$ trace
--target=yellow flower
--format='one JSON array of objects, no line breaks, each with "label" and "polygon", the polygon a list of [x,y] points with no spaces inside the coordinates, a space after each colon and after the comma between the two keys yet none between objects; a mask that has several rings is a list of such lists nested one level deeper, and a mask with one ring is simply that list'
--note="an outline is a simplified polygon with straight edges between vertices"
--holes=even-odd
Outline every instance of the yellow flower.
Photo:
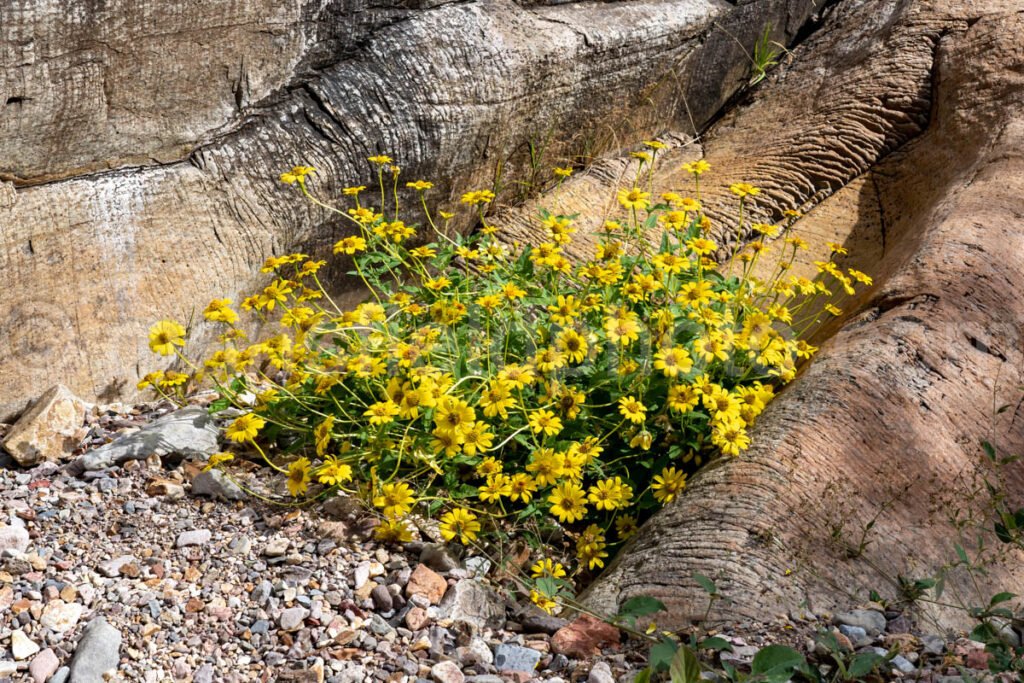
[{"label": "yellow flower", "polygon": [[646,407],[633,396],[626,396],[619,399],[618,403],[620,413],[628,420],[633,423],[640,424],[644,422],[646,418]]},{"label": "yellow flower", "polygon": [[741,198],[749,196],[755,196],[760,194],[760,189],[753,186],[747,183],[737,183],[730,185],[730,191],[735,195]]},{"label": "yellow flower", "polygon": [[563,177],[570,177],[573,171],[571,167],[556,167],[552,170],[556,176]]},{"label": "yellow flower", "polygon": [[494,436],[490,431],[488,423],[481,421],[475,421],[461,430],[460,434],[462,438],[462,447],[463,451],[466,455],[473,456],[479,453],[483,453],[491,448]]},{"label": "yellow flower", "polygon": [[294,166],[291,170],[280,175],[280,180],[285,183],[291,185],[296,183],[303,184],[305,181],[305,176],[315,172],[315,168],[308,166]]},{"label": "yellow flower", "polygon": [[400,518],[410,511],[415,500],[414,494],[408,484],[401,482],[396,483],[386,483],[381,486],[381,493],[372,500],[374,506],[382,509],[384,516],[390,518]]},{"label": "yellow flower", "polygon": [[358,194],[366,189],[366,186],[355,186],[353,187],[347,187],[343,188],[342,193],[346,196],[358,196]]},{"label": "yellow flower", "polygon": [[557,607],[557,603],[550,597],[534,589],[530,593],[530,599],[535,605],[549,614]]},{"label": "yellow flower", "polygon": [[407,182],[405,187],[411,188],[418,191],[422,191],[433,188],[433,185],[430,181],[418,180],[413,182]]},{"label": "yellow flower", "polygon": [[230,308],[232,301],[229,299],[213,299],[209,304],[204,311],[204,317],[209,320],[223,322],[228,324],[232,324],[238,320],[238,314]]},{"label": "yellow flower", "polygon": [[648,200],[651,193],[644,192],[636,187],[619,190],[617,196],[619,202],[625,209],[637,209],[644,210],[648,205]]},{"label": "yellow flower", "polygon": [[678,471],[673,467],[665,467],[660,474],[655,476],[650,488],[654,491],[654,497],[660,502],[664,504],[671,502],[685,487],[686,483],[686,472]]},{"label": "yellow flower", "polygon": [[435,423],[438,430],[446,432],[459,434],[461,439],[462,432],[476,420],[475,411],[469,404],[462,400],[451,396],[444,396],[438,403],[434,417]]},{"label": "yellow flower", "polygon": [[475,540],[481,528],[480,524],[477,520],[477,515],[467,509],[458,507],[442,515],[439,528],[442,537],[447,541],[451,541],[457,537],[464,544],[468,544]]},{"label": "yellow flower", "polygon": [[556,436],[562,429],[562,420],[551,411],[543,409],[539,409],[530,413],[528,420],[529,425],[535,433],[542,433],[547,436]]},{"label": "yellow flower", "polygon": [[540,578],[544,577],[559,578],[566,578],[566,572],[563,565],[549,558],[545,558],[538,561],[531,566],[531,574],[532,578]]},{"label": "yellow flower", "polygon": [[556,339],[556,349],[567,357],[570,362],[575,363],[581,363],[585,360],[588,350],[588,345],[586,339],[576,331],[570,328],[561,331]]},{"label": "yellow flower", "polygon": [[310,462],[308,458],[302,457],[290,463],[288,470],[286,486],[289,492],[295,498],[307,490],[310,479]]},{"label": "yellow flower", "polygon": [[340,240],[333,246],[333,253],[338,254],[342,253],[350,255],[366,250],[366,242],[363,237],[351,236]]},{"label": "yellow flower", "polygon": [[407,522],[401,520],[388,518],[384,520],[374,531],[374,538],[380,541],[391,543],[406,543],[412,541],[412,533]]},{"label": "yellow flower", "polygon": [[684,348],[676,346],[662,349],[655,354],[654,369],[661,370],[666,377],[677,377],[680,373],[685,374],[691,371],[693,364],[692,360],[688,352]]},{"label": "yellow flower", "polygon": [[259,432],[266,424],[265,420],[251,413],[248,413],[237,418],[225,429],[225,437],[232,441],[240,443],[255,439]]},{"label": "yellow flower", "polygon": [[227,452],[219,452],[210,456],[205,467],[204,466],[203,471],[208,471],[234,459],[234,454]]},{"label": "yellow flower", "polygon": [[609,555],[604,550],[606,546],[605,537],[602,530],[595,524],[591,524],[583,532],[577,542],[577,557],[581,562],[586,563],[589,569],[599,568],[604,566],[604,559]]},{"label": "yellow flower", "polygon": [[369,423],[374,426],[380,426],[385,425],[393,421],[394,417],[399,414],[399,406],[390,400],[373,403],[362,415],[370,418]]},{"label": "yellow flower", "polygon": [[169,320],[163,320],[154,324],[149,331],[149,348],[154,352],[164,356],[173,354],[175,346],[184,346],[184,336],[186,332],[185,328],[176,322]]},{"label": "yellow flower", "polygon": [[317,469],[317,474],[319,482],[331,486],[339,485],[352,479],[352,466],[338,460],[335,456],[331,456]]},{"label": "yellow flower", "polygon": [[514,502],[522,501],[524,503],[530,502],[538,486],[534,479],[527,474],[523,473],[517,473],[511,476],[509,498]]},{"label": "yellow flower", "polygon": [[335,421],[334,416],[329,416],[314,429],[315,446],[317,455],[322,456],[326,451],[332,436],[332,431]]},{"label": "yellow flower", "polygon": [[694,162],[690,162],[682,164],[681,169],[685,172],[698,176],[710,170],[710,164],[702,159]]},{"label": "yellow flower", "polygon": [[685,413],[691,411],[699,404],[701,397],[701,393],[696,390],[692,385],[678,385],[670,387],[668,395],[667,402],[670,409],[679,412]]},{"label": "yellow flower", "polygon": [[393,160],[388,156],[384,154],[367,157],[368,161],[379,165],[388,164],[392,163]]},{"label": "yellow flower", "polygon": [[619,476],[598,481],[589,489],[588,500],[599,510],[612,510],[627,507],[632,497],[632,488],[623,482]]},{"label": "yellow flower", "polygon": [[560,522],[570,523],[583,519],[586,513],[585,499],[586,495],[583,489],[577,484],[570,482],[565,482],[554,487],[548,501],[551,505],[550,511]]},{"label": "yellow flower", "polygon": [[137,383],[137,389],[141,390],[151,386],[159,385],[164,376],[164,371],[155,371],[147,374]]},{"label": "yellow flower", "polygon": [[615,525],[617,534],[620,540],[626,540],[635,534],[638,529],[637,520],[635,516],[631,515],[621,515],[616,520]]},{"label": "yellow flower", "polygon": [[488,190],[478,190],[469,192],[462,195],[461,202],[466,204],[473,205],[485,204],[491,202],[495,198],[495,194]]},{"label": "yellow flower", "polygon": [[[531,454],[530,460],[525,469],[532,474],[534,480],[538,486],[544,486],[552,484],[564,475],[564,457],[550,448],[541,448]],[[515,481],[512,485],[515,489]]]},{"label": "yellow flower", "polygon": [[625,346],[639,339],[640,325],[639,319],[635,312],[621,308],[604,319],[604,328],[609,340],[613,343]]},{"label": "yellow flower", "polygon": [[497,474],[487,478],[485,485],[479,488],[478,497],[485,502],[499,502],[502,496],[507,497],[511,495],[511,479],[507,475],[501,474]]},{"label": "yellow flower", "polygon": [[716,421],[712,430],[711,442],[719,447],[724,454],[728,455],[737,456],[751,444],[742,420],[732,420],[730,421]]}]

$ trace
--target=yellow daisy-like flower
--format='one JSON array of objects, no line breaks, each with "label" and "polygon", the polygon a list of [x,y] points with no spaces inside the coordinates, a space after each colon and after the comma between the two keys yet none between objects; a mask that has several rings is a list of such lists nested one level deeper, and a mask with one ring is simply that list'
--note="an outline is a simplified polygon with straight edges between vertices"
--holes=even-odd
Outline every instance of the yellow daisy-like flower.
[{"label": "yellow daisy-like flower", "polygon": [[413,182],[407,182],[406,187],[419,191],[424,191],[433,187],[433,185],[430,181],[418,180]]},{"label": "yellow daisy-like flower", "polygon": [[670,503],[685,488],[687,474],[682,471],[678,471],[673,467],[665,467],[662,472],[654,477],[651,488],[654,492],[654,497],[663,504]]},{"label": "yellow daisy-like flower", "polygon": [[372,501],[374,506],[381,509],[385,517],[392,518],[401,518],[410,511],[415,500],[414,494],[409,485],[403,482],[397,483],[386,483],[382,485],[380,494],[374,497]]},{"label": "yellow daisy-like flower", "polygon": [[637,209],[642,210],[647,208],[650,193],[644,192],[636,187],[629,189],[623,189],[618,191],[617,196],[619,202],[624,208],[632,210]]},{"label": "yellow daisy-like flower", "polygon": [[241,443],[254,440],[260,431],[266,424],[265,420],[256,415],[249,413],[236,418],[225,430],[225,437],[230,440],[236,442]]},{"label": "yellow daisy-like flower", "polygon": [[339,485],[352,479],[352,466],[340,461],[335,457],[331,456],[317,469],[318,482],[331,486]]},{"label": "yellow daisy-like flower", "polygon": [[335,243],[333,250],[333,254],[346,254],[351,255],[366,249],[366,242],[363,237],[351,236],[342,239]]},{"label": "yellow daisy-like flower", "polygon": [[567,575],[565,569],[562,564],[555,561],[549,558],[545,558],[538,561],[531,566],[531,574],[532,578],[550,577],[553,578],[565,578]]},{"label": "yellow daisy-like flower", "polygon": [[174,354],[174,346],[183,347],[184,343],[185,328],[178,323],[170,320],[163,320],[154,324],[149,331],[149,349],[158,354],[164,356]]},{"label": "yellow daisy-like flower", "polygon": [[280,180],[285,183],[291,185],[298,183],[303,184],[307,175],[315,172],[315,168],[308,166],[294,166],[291,170],[280,175]]},{"label": "yellow daisy-like flower", "polygon": [[681,168],[684,172],[698,176],[710,170],[711,167],[709,163],[702,159],[694,162],[690,162],[682,164]]},{"label": "yellow daisy-like flower", "polygon": [[755,196],[761,193],[760,189],[747,183],[737,183],[730,185],[730,191],[735,195],[741,198],[744,198],[748,196]]},{"label": "yellow daisy-like flower", "polygon": [[621,515],[616,519],[615,524],[616,532],[620,540],[626,540],[634,535],[638,531],[638,526],[636,517],[632,515]]},{"label": "yellow daisy-like flower", "polygon": [[204,466],[203,471],[208,471],[234,459],[234,454],[227,452],[219,452],[210,456],[205,467]]},{"label": "yellow daisy-like flower", "polygon": [[530,599],[535,605],[550,615],[557,606],[557,603],[550,597],[536,590],[531,590],[530,595]]},{"label": "yellow daisy-like flower", "polygon": [[636,424],[640,424],[644,422],[646,418],[646,406],[642,403],[632,396],[626,396],[619,399],[619,412],[628,420]]},{"label": "yellow daisy-like flower", "polygon": [[412,532],[407,521],[396,519],[385,519],[374,531],[374,536],[377,540],[388,543],[406,543],[412,541]]},{"label": "yellow daisy-like flower", "polygon": [[517,502],[521,501],[525,504],[530,502],[538,487],[537,482],[527,474],[523,473],[517,473],[511,476],[510,487],[511,491],[509,497],[513,502]]},{"label": "yellow daisy-like flower", "polygon": [[475,540],[481,528],[477,515],[467,509],[458,507],[442,515],[440,522],[439,530],[443,538],[447,541],[453,541],[456,537],[464,544],[468,544]]},{"label": "yellow daisy-like flower", "polygon": [[482,501],[496,503],[500,501],[501,497],[509,497],[511,494],[511,478],[503,474],[498,474],[488,478],[484,485],[478,488],[478,496]]},{"label": "yellow daisy-like flower", "polygon": [[232,324],[238,320],[238,316],[236,312],[230,308],[233,300],[227,299],[213,299],[209,304],[204,311],[204,317],[208,320]]},{"label": "yellow daisy-like flower", "polygon": [[573,169],[570,167],[554,167],[553,172],[556,176],[564,178],[572,175]]},{"label": "yellow daisy-like flower", "polygon": [[677,377],[680,373],[685,374],[690,372],[693,366],[693,361],[686,349],[676,346],[677,347],[666,348],[659,351],[655,354],[655,359],[654,368],[663,372],[666,377]]},{"label": "yellow daisy-like flower", "polygon": [[385,425],[393,421],[394,417],[399,414],[400,410],[398,405],[390,400],[373,403],[362,415],[369,418],[370,425],[377,426]]},{"label": "yellow daisy-like flower", "polygon": [[586,514],[586,494],[580,486],[572,482],[565,482],[554,487],[547,501],[551,504],[550,511],[560,522],[571,523],[582,519]]},{"label": "yellow daisy-like flower", "polygon": [[302,457],[290,463],[287,473],[287,479],[286,484],[289,492],[294,498],[305,492],[311,479],[310,474],[310,462],[308,458]]},{"label": "yellow daisy-like flower", "polygon": [[389,164],[393,161],[388,155],[379,155],[371,156],[367,158],[371,163],[380,164],[378,165]]},{"label": "yellow daisy-like flower", "polygon": [[354,186],[352,187],[346,187],[342,189],[342,194],[346,196],[358,196],[359,193],[366,190],[366,186]]},{"label": "yellow daisy-like flower", "polygon": [[535,433],[542,433],[547,436],[555,436],[561,431],[563,426],[560,418],[551,411],[543,409],[533,411],[529,416],[528,423]]}]

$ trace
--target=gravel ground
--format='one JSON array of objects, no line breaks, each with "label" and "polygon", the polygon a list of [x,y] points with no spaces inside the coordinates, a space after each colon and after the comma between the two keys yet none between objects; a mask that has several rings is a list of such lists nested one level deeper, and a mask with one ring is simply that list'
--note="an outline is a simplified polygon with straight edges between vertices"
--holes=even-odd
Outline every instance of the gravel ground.
[{"label": "gravel ground", "polygon": [[[8,459],[0,462],[0,681],[147,681],[285,681],[491,683],[506,681],[585,681],[599,683],[629,679],[644,665],[642,649],[621,639],[612,627],[585,619],[570,622],[523,607],[502,590],[485,558],[458,558],[429,538],[395,548],[372,541],[372,522],[343,499],[313,508],[284,508],[247,496],[213,474],[201,474],[201,458],[177,460],[169,453],[86,470],[50,463],[23,470]],[[901,649],[886,677],[952,683],[959,680],[957,665],[984,668],[986,656],[977,643],[920,634],[909,617],[866,607],[843,614],[796,614],[761,624],[735,624],[717,630],[734,648],[723,657],[743,668],[766,643],[785,641],[814,653],[813,632],[832,628],[843,647]],[[153,421],[171,412],[169,404],[90,410],[74,458],[96,453],[97,446],[153,428]]]}]

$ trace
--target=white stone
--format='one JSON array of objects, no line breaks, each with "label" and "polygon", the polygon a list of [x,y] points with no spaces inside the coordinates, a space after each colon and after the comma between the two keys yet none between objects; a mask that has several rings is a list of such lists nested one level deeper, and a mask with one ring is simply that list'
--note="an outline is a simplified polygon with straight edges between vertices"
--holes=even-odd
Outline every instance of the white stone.
[{"label": "white stone", "polygon": [[13,655],[16,660],[25,660],[40,651],[40,646],[31,640],[21,629],[12,632],[11,637],[11,648]]}]

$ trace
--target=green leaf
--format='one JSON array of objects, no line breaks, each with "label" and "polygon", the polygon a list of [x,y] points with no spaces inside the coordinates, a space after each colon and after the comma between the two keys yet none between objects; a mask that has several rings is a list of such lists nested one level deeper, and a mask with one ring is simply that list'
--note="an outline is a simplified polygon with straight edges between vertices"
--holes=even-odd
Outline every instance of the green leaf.
[{"label": "green leaf", "polygon": [[651,675],[652,673],[650,668],[644,668],[637,674],[633,680],[633,683],[650,683]]},{"label": "green leaf", "polygon": [[671,662],[670,669],[670,679],[672,683],[698,683],[701,679],[701,668],[698,659],[694,653],[689,647],[681,646],[677,650]]},{"label": "green leaf", "polygon": [[718,595],[718,590],[716,585],[712,580],[700,573],[694,573],[692,577],[701,587],[706,592],[710,595]]},{"label": "green leaf", "polygon": [[729,642],[720,637],[710,637],[699,642],[698,647],[700,649],[709,649],[717,651],[726,651],[733,652],[733,647]]},{"label": "green leaf", "polygon": [[865,676],[881,665],[885,661],[884,657],[874,652],[864,652],[853,657],[849,664],[845,678],[847,680],[856,680]]},{"label": "green leaf", "polygon": [[1018,595],[1010,592],[1001,592],[992,597],[989,604],[993,606],[997,604],[1011,600]]},{"label": "green leaf", "polygon": [[806,661],[803,655],[791,648],[780,645],[771,645],[762,649],[755,655],[751,664],[751,670],[753,674],[759,675],[770,681],[778,680],[785,681],[798,669],[806,665]]},{"label": "green leaf", "polygon": [[639,617],[654,614],[660,611],[666,611],[666,606],[662,602],[649,596],[636,596],[628,600],[621,606],[618,614],[623,617],[630,616]]},{"label": "green leaf", "polygon": [[224,410],[230,407],[231,403],[229,399],[224,397],[212,401],[208,406],[208,413],[212,415]]},{"label": "green leaf", "polygon": [[677,650],[679,646],[675,641],[666,638],[650,648],[649,659],[651,669],[655,672],[668,670]]},{"label": "green leaf", "polygon": [[982,447],[986,454],[991,460],[995,460],[996,456],[996,452],[993,446],[987,441],[982,441],[981,443]]},{"label": "green leaf", "polygon": [[969,560],[965,550],[959,544],[955,544],[955,550],[957,555],[961,562],[965,564],[969,564]]}]

